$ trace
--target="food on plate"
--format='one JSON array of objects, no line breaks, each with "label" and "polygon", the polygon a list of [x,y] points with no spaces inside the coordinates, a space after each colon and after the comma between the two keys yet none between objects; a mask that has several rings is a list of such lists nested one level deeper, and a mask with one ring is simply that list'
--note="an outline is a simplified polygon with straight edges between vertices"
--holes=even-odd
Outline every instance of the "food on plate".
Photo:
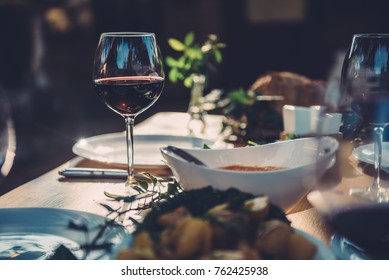
[{"label": "food on plate", "polygon": [[250,172],[255,171],[269,171],[285,169],[287,167],[271,166],[254,166],[236,165],[230,165],[226,166],[222,166],[217,168],[222,170],[239,171],[246,171]]},{"label": "food on plate", "polygon": [[296,233],[280,208],[272,204],[267,196],[255,196],[245,193],[233,188],[223,191],[217,190],[210,187],[201,189],[185,191],[155,207],[138,226],[134,234],[132,243],[128,248],[120,250],[117,256],[118,259],[310,259],[314,258],[317,250],[316,246],[302,234]]}]

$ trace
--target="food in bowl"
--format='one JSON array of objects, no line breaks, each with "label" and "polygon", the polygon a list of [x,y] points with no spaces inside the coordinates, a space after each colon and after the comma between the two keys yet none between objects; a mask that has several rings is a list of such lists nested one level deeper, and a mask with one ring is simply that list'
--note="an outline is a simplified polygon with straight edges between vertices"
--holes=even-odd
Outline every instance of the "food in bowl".
[{"label": "food in bowl", "polygon": [[226,166],[219,167],[217,168],[223,170],[240,171],[249,171],[247,172],[254,171],[271,171],[276,170],[285,169],[285,167],[273,166],[254,166],[236,165],[230,165]]},{"label": "food in bowl", "polygon": [[175,197],[157,206],[147,215],[142,223],[137,226],[132,243],[129,247],[118,251],[117,259],[313,259],[317,251],[317,246],[303,235],[294,231],[281,209],[271,203],[267,196],[255,196],[232,188],[222,191],[208,187],[206,188],[182,192]]},{"label": "food in bowl", "polygon": [[[173,173],[185,190],[196,189],[211,186],[217,189],[225,190],[231,187],[256,195],[267,195],[272,202],[286,211],[313,189],[317,187],[320,179],[329,167],[333,166],[339,145],[336,139],[327,136],[320,138],[305,138],[281,141],[263,145],[224,149],[181,149],[203,162],[207,166],[202,166],[191,163],[163,148],[161,149],[162,155]],[[256,166],[276,166],[285,168],[271,171],[252,171],[222,170],[218,167],[231,165]]]}]

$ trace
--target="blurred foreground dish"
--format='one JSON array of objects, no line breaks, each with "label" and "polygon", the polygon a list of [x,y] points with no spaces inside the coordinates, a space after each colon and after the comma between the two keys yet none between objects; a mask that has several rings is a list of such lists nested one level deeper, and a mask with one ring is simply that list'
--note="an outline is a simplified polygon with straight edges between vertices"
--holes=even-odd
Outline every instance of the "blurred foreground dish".
[{"label": "blurred foreground dish", "polygon": [[117,258],[122,259],[313,259],[317,251],[317,247],[308,239],[291,228],[282,210],[272,204],[267,196],[256,196],[231,188],[225,191],[221,191],[208,187],[202,189],[186,191],[167,201],[157,206],[146,217],[143,223],[138,226],[131,246],[118,252]]}]

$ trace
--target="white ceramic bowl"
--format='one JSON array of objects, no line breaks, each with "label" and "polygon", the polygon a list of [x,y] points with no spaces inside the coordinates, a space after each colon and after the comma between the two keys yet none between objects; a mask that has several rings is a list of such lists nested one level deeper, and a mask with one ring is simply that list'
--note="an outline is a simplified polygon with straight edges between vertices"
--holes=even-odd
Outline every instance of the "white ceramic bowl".
[{"label": "white ceramic bowl", "polygon": [[[295,140],[280,141],[270,144],[227,149],[182,149],[204,162],[207,166],[196,165],[187,161],[163,148],[161,149],[162,155],[174,174],[185,189],[194,189],[209,186],[223,190],[233,187],[255,195],[264,194],[268,195],[273,203],[286,210],[292,206],[311,190],[314,189],[319,179],[335,161],[335,154],[339,146],[337,140],[331,137],[322,137],[320,141],[315,138],[303,138]],[[252,172],[221,170],[216,168],[223,166],[236,165],[274,166],[285,167],[285,169],[270,171],[258,171]]]}]

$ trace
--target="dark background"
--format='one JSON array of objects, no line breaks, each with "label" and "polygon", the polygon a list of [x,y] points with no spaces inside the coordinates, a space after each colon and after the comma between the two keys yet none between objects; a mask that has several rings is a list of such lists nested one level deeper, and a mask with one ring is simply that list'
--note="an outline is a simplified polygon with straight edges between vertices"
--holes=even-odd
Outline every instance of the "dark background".
[{"label": "dark background", "polygon": [[[171,37],[182,39],[188,31],[195,31],[197,41],[203,41],[209,33],[216,33],[227,46],[223,51],[224,59],[213,86],[228,90],[241,87],[248,88],[257,77],[269,71],[292,71],[314,79],[327,79],[336,54],[346,49],[353,33],[389,33],[388,0],[301,0],[304,4],[303,15],[296,19],[286,20],[281,18],[253,21],[248,18],[248,10],[253,0],[74,0],[65,1],[0,0],[0,83],[6,91],[11,105],[17,140],[16,156],[12,170],[0,187],[1,194],[56,167],[73,157],[72,146],[80,138],[99,134],[124,130],[123,120],[103,105],[93,91],[91,80],[91,73],[94,51],[101,32],[112,31],[149,31],[155,33],[164,57],[175,53],[167,46],[167,39]],[[188,90],[178,85],[173,85],[167,81],[162,95],[158,102],[147,111],[137,117],[137,123],[158,111],[185,111],[189,97]],[[277,8],[287,7],[300,0],[256,0],[261,2],[262,7],[277,15]]]}]

